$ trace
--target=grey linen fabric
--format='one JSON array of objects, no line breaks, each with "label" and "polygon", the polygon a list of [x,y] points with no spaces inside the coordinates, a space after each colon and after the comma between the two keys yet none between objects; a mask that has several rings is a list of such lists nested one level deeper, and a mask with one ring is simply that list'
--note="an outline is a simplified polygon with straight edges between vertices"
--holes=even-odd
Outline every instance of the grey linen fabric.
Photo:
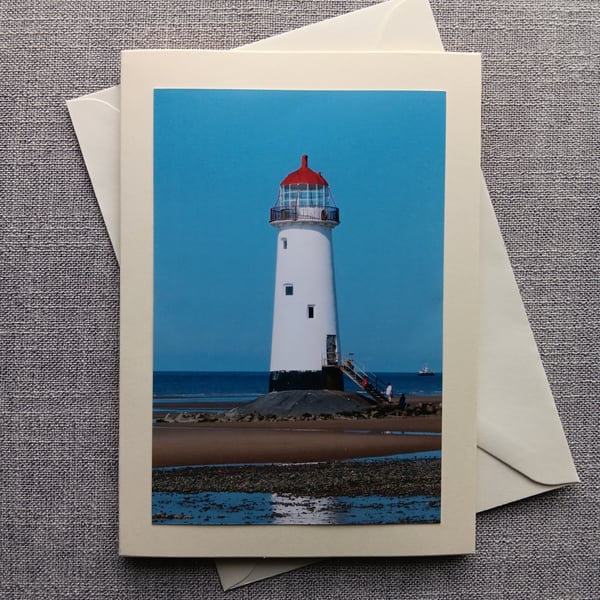
[{"label": "grey linen fabric", "polygon": [[598,59],[600,6],[596,0],[434,0],[433,7],[447,50],[483,52],[483,167],[508,250],[581,478],[583,483],[479,515],[476,555],[458,558],[329,560],[225,595],[210,560],[124,559],[117,556],[119,272],[65,106],[65,100],[118,83],[121,48],[229,48],[373,4],[373,0],[300,0],[168,1],[16,0],[1,3],[0,178],[1,275],[0,438],[0,598],[245,598],[249,599],[336,598],[459,598],[600,598],[598,575],[598,396],[599,154]]}]

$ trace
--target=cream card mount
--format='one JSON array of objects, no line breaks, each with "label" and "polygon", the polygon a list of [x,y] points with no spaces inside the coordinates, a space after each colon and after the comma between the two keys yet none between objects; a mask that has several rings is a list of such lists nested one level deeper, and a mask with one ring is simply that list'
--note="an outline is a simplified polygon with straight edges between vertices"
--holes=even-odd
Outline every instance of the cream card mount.
[{"label": "cream card mount", "polygon": [[[164,556],[197,556],[298,557],[454,554],[474,552],[476,444],[476,388],[479,299],[478,288],[479,211],[480,63],[479,55],[442,53],[319,53],[239,53],[196,51],[127,51],[122,57],[121,317],[120,552],[125,555]],[[425,524],[347,525],[208,525],[158,524],[152,522],[152,379],[156,340],[153,336],[154,261],[154,236],[162,224],[153,213],[156,157],[154,145],[155,92],[169,90],[258,90],[267,95],[281,91],[332,93],[335,102],[344,102],[345,94],[442,93],[445,106],[443,206],[443,386],[441,508],[439,521]],[[196,202],[218,201],[218,182],[206,180]],[[261,211],[268,199],[251,198],[245,189],[244,197]],[[215,259],[209,253],[192,259],[203,261]],[[346,124],[349,129],[363,126],[360,120]],[[202,140],[204,153],[211,150],[207,139]],[[234,145],[228,159],[236,161]],[[303,149],[293,147],[290,152],[298,155]]]}]

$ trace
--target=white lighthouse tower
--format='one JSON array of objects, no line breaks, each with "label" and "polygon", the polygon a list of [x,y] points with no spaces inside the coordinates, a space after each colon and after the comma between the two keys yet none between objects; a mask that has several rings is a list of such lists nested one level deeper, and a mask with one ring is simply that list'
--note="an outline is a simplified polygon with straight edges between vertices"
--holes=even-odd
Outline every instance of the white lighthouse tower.
[{"label": "white lighthouse tower", "polygon": [[340,350],[339,343],[332,246],[332,231],[339,223],[339,210],[335,205],[328,183],[322,175],[308,167],[308,157],[303,154],[301,167],[284,178],[280,185],[277,201],[270,212],[270,223],[278,229],[276,271],[269,390],[274,391],[294,389],[343,389],[343,375],[338,367]]}]

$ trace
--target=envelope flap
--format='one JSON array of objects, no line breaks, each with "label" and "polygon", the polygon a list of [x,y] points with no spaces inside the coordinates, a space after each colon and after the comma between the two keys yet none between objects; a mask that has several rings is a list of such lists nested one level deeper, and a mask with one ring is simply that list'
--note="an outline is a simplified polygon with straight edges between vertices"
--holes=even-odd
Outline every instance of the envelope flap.
[{"label": "envelope flap", "polygon": [[478,449],[478,464],[477,477],[478,481],[477,512],[487,510],[538,494],[544,493],[561,486],[565,484],[551,486],[538,483],[525,476],[517,470],[482,450]]},{"label": "envelope flap", "polygon": [[407,49],[411,51],[444,51],[443,46],[429,2],[423,2],[423,0],[405,0],[401,2],[392,3],[387,13],[381,22],[381,29],[377,46],[377,50],[397,50]]},{"label": "envelope flap", "polygon": [[215,558],[215,562],[222,586],[225,591],[244,585],[252,582],[247,580],[260,559],[240,559],[228,558],[223,561]]},{"label": "envelope flap", "polygon": [[87,168],[117,259],[120,251],[120,181],[119,177],[120,167],[120,88],[116,86],[66,102]]},{"label": "envelope flap", "polygon": [[256,50],[290,51],[311,49],[321,51],[334,50],[339,51],[347,49],[354,50],[367,50],[376,48],[382,27],[381,22],[385,19],[391,8],[396,2],[386,2],[359,10],[312,24],[233,49],[233,51]]},{"label": "envelope flap", "polygon": [[579,481],[575,470],[552,395],[511,267],[485,183],[482,177],[481,247],[482,274],[481,278],[483,311],[481,321],[480,379],[479,394],[483,401],[478,404],[478,443],[479,447],[536,482],[551,485]]},{"label": "envelope flap", "polygon": [[239,587],[293,570],[298,569],[319,561],[316,559],[298,558],[264,559],[242,559],[216,559],[215,562],[222,586],[225,591]]},{"label": "envelope flap", "polygon": [[234,49],[234,51],[255,50],[283,50],[290,51],[311,49],[323,51],[332,50],[378,50],[442,51],[443,47],[429,3],[422,0],[393,0],[316,23]]}]

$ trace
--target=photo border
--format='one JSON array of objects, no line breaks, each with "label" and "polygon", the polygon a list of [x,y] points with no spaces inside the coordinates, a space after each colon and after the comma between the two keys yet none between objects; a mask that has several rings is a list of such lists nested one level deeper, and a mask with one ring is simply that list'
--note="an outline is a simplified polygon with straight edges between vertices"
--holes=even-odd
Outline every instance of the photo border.
[{"label": "photo border", "polygon": [[[475,538],[476,408],[479,298],[480,94],[480,56],[476,54],[380,52],[267,52],[150,50],[122,52],[121,185],[121,344],[120,385],[120,554],[141,556],[244,557],[403,556],[473,553]],[[151,517],[153,241],[153,91],[162,88],[337,90],[417,90],[446,92],[446,167],[444,240],[443,383],[442,491],[441,524],[360,525],[152,525]]]}]

